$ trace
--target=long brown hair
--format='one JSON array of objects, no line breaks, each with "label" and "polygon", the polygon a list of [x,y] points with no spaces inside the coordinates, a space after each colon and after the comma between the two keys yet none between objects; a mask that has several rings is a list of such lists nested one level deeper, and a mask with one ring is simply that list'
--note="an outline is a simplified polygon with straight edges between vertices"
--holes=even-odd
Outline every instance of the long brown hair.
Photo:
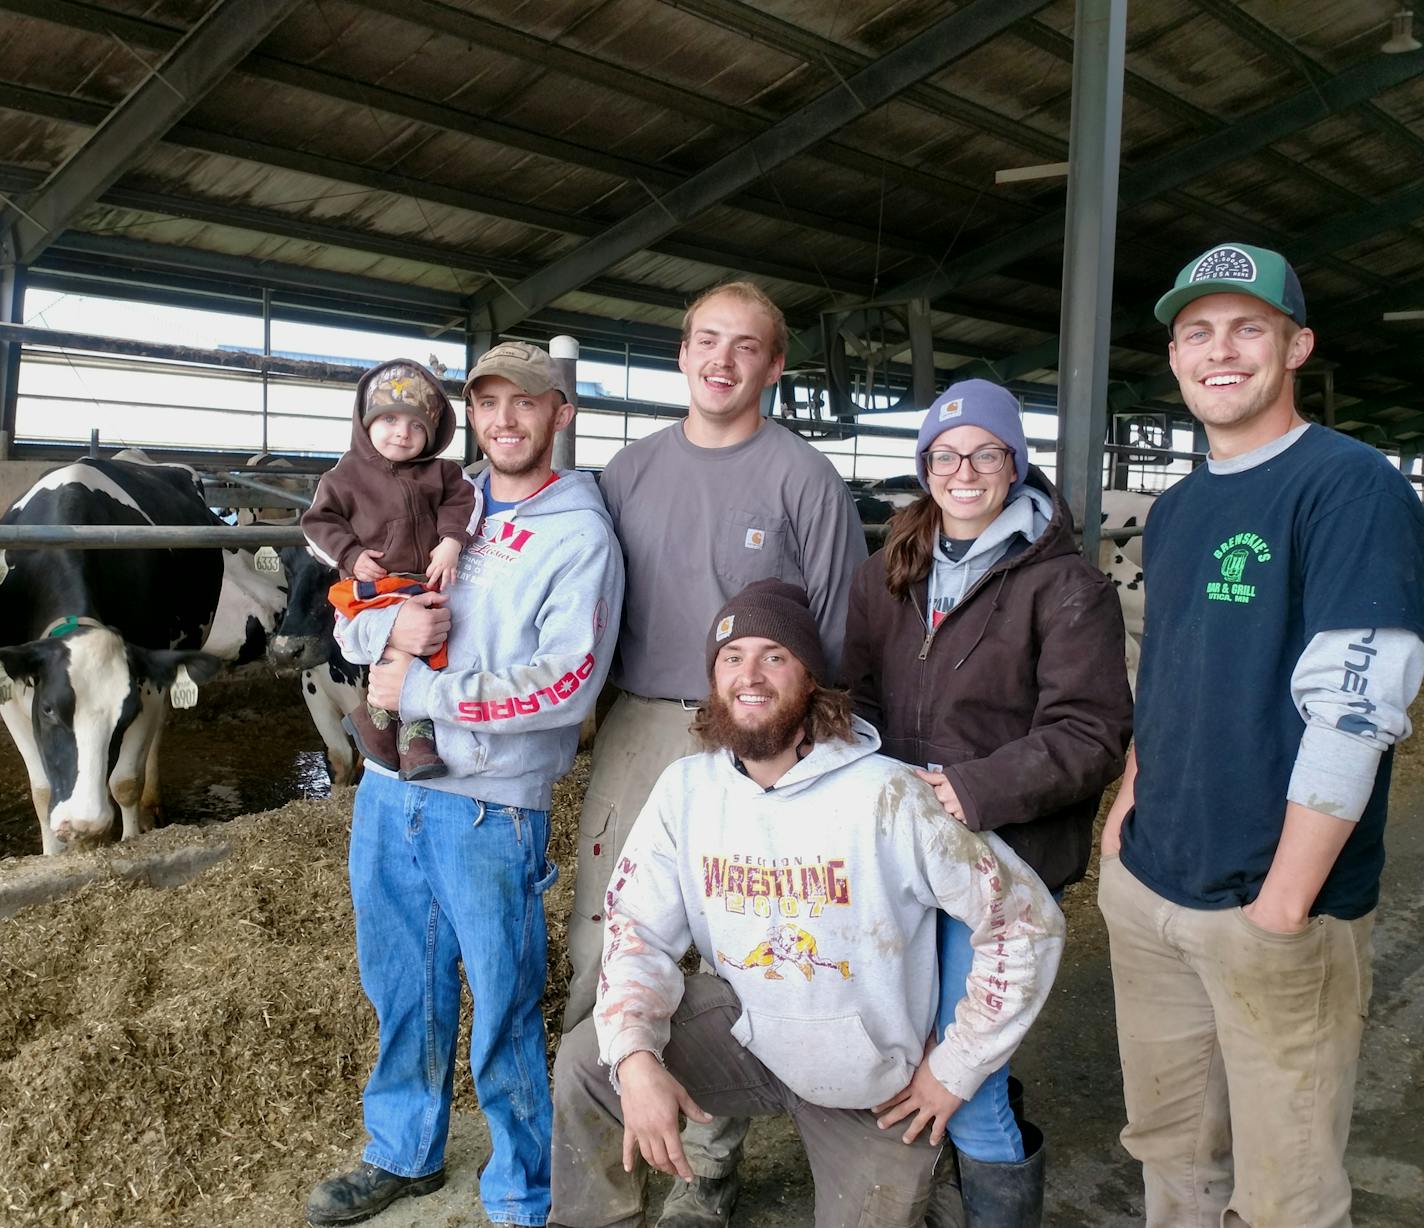
[{"label": "long brown hair", "polygon": [[895,599],[904,600],[913,586],[928,575],[932,564],[935,543],[942,521],[941,509],[930,494],[924,494],[914,503],[903,509],[892,519],[884,552],[886,587]]}]

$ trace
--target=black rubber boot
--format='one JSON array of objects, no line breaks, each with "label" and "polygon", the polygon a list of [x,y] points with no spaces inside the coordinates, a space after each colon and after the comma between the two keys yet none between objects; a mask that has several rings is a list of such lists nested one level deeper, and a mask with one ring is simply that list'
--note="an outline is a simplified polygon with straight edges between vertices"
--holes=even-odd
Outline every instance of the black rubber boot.
[{"label": "black rubber boot", "polygon": [[1030,1123],[1023,1123],[1021,1127],[1026,1158],[1020,1162],[984,1162],[960,1154],[959,1161],[965,1228],[1041,1228],[1045,1175],[1045,1150],[1042,1132]]},{"label": "black rubber boot", "polygon": [[965,1228],[965,1220],[962,1200],[958,1153],[950,1140],[946,1139],[943,1151],[936,1167],[926,1211],[925,1228]]},{"label": "black rubber boot", "polygon": [[435,1192],[444,1185],[446,1177],[443,1168],[432,1174],[416,1178],[403,1177],[363,1161],[350,1171],[324,1181],[313,1190],[306,1205],[307,1223],[319,1227],[359,1223],[376,1215],[397,1199],[408,1196],[417,1197]]}]

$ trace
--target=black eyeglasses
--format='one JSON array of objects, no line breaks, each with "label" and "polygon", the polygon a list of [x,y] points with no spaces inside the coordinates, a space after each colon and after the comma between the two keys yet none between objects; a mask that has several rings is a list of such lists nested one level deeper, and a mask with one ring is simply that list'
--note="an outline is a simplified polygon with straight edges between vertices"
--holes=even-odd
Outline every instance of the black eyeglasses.
[{"label": "black eyeglasses", "polygon": [[992,475],[1002,470],[1006,460],[1014,452],[1010,448],[998,446],[987,446],[966,454],[947,449],[936,449],[924,453],[928,471],[935,476],[952,477],[958,473],[964,460],[968,460],[973,471],[982,475]]}]

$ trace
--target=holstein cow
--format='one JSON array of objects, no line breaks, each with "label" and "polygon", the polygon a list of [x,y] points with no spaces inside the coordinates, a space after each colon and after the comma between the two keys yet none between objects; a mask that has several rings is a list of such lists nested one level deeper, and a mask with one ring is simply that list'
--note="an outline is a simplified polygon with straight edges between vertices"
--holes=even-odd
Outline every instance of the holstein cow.
[{"label": "holstein cow", "polygon": [[[326,594],[339,577],[336,570],[313,558],[304,547],[284,547],[279,553],[287,588],[287,609],[268,643],[268,662],[276,669],[300,670],[302,698],[323,741],[330,780],[334,787],[349,784],[354,781],[358,761],[355,747],[341,725],[342,718],[365,700],[366,668],[351,665],[343,658],[334,638],[334,613]],[[262,452],[247,459],[247,467],[265,470],[262,481],[272,488],[305,500],[313,486],[310,480],[290,475],[290,464],[285,458]],[[238,508],[236,524],[298,525],[300,512],[286,507]]]},{"label": "holstein cow", "polygon": [[[167,694],[176,681],[200,683],[214,676],[222,662],[258,659],[286,601],[280,583],[255,571],[251,552],[219,549],[78,550],[49,548],[9,551],[0,581],[0,663],[11,682],[0,684],[0,713],[25,762],[46,854],[61,852],[68,842],[98,839],[110,833],[117,800],[126,839],[152,827],[157,804],[156,748]],[[191,472],[181,467],[86,459],[47,474],[0,520],[7,525],[217,525]]]},{"label": "holstein cow", "polygon": [[279,551],[288,586],[288,604],[283,619],[269,642],[268,659],[275,667],[301,670],[303,698],[325,745],[329,774],[333,785],[350,784],[355,776],[357,760],[355,748],[341,726],[341,719],[365,699],[367,667],[350,665],[342,655],[334,637],[334,613],[326,595],[339,576],[336,570],[312,557],[304,547],[285,547]]}]

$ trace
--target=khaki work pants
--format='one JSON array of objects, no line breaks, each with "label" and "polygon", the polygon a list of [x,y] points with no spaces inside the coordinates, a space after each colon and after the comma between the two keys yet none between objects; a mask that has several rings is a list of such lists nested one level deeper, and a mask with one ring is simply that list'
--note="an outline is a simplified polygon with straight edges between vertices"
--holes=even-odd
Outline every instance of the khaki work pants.
[{"label": "khaki work pants", "polygon": [[[647,699],[625,693],[618,697],[599,731],[594,744],[592,770],[581,813],[575,897],[566,937],[573,971],[562,1025],[566,1034],[591,1015],[597,991],[604,939],[604,899],[615,862],[657,779],[669,764],[703,749],[688,729],[697,711],[677,701]],[[709,1124],[687,1123],[684,1144],[690,1165],[698,1176],[717,1179],[735,1172],[747,1126],[745,1119],[718,1119]]]},{"label": "khaki work pants", "polygon": [[1373,913],[1353,921],[1318,915],[1299,934],[1279,935],[1254,926],[1239,908],[1192,910],[1167,901],[1142,884],[1115,856],[1102,859],[1098,900],[1109,935],[1128,1124],[1121,1137],[1125,1149],[1143,1165],[1147,1228],[1349,1228],[1351,1193],[1344,1165],[1362,1030],[1370,996]]},{"label": "khaki work pants", "polygon": [[[815,1186],[815,1228],[919,1228],[924,1222],[932,1176],[941,1147],[929,1145],[926,1129],[911,1146],[901,1142],[902,1127],[881,1131],[869,1110],[832,1109],[810,1104],[792,1092],[730,1034],[743,1008],[731,987],[717,976],[697,975],[686,978],[683,1000],[672,1020],[671,1038],[662,1057],[668,1070],[702,1108],[711,1113],[760,1116],[790,1114],[805,1146]],[[646,1166],[626,1174],[621,1161],[623,1134],[620,1099],[610,1085],[608,1069],[598,1063],[598,1045],[592,1020],[586,1020],[563,1039],[555,1064],[551,1228],[641,1228]]]}]

